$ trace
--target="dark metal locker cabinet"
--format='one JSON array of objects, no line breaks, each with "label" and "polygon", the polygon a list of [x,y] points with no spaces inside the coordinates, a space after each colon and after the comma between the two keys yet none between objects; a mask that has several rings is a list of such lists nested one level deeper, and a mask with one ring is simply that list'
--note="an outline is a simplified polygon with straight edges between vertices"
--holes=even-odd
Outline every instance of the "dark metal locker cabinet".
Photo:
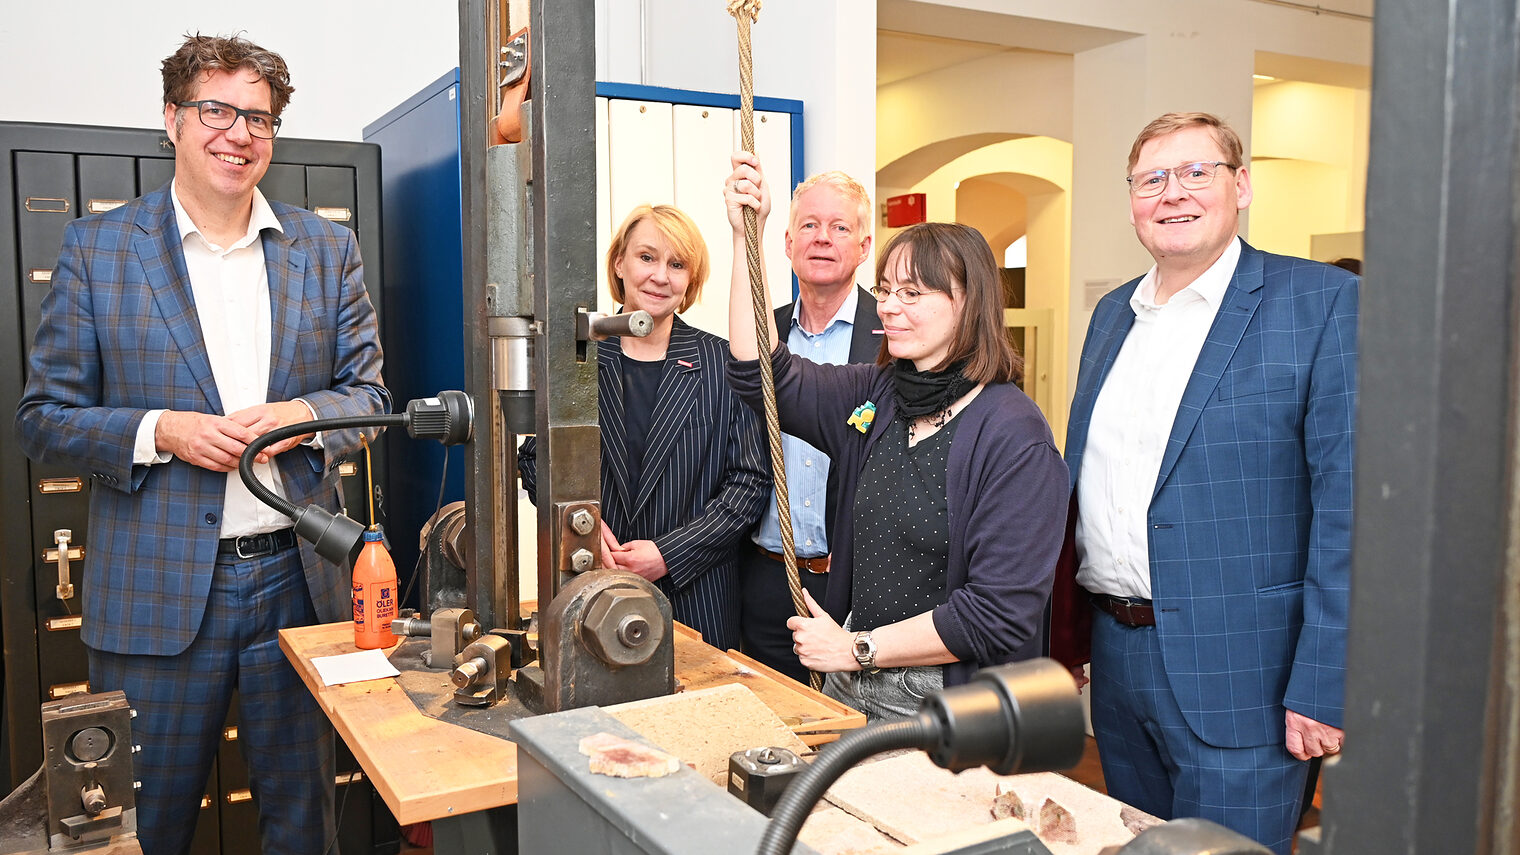
[{"label": "dark metal locker cabinet", "polygon": [[[41,764],[39,703],[88,688],[84,648],[80,640],[81,557],[89,550],[87,524],[89,480],[79,474],[29,463],[16,447],[10,425],[24,384],[25,360],[57,261],[64,227],[74,217],[103,212],[168,183],[173,174],[173,149],[162,131],[0,122],[0,329],[8,343],[0,346],[0,412],[7,441],[0,443],[0,602],[0,633],[3,637],[3,685],[0,689],[0,771],[8,791]],[[359,222],[379,225],[379,152],[369,144],[280,139],[274,149],[274,162],[261,187],[267,197],[310,208],[355,230],[366,265],[365,278],[378,312],[383,313],[383,260],[378,227],[361,231]],[[224,814],[229,795],[247,786],[241,769],[213,770],[193,851],[200,853],[257,852],[257,835],[228,835],[239,813]],[[374,799],[365,781],[366,800],[357,791],[349,797],[350,812],[382,817],[364,824],[365,835],[345,820],[342,841],[351,852],[395,852],[395,823],[381,802],[353,811],[354,802]],[[58,542],[67,530],[72,597],[59,599]],[[345,501],[361,518],[367,494],[361,477],[345,477]],[[377,456],[376,484],[383,483],[384,473]]]}]

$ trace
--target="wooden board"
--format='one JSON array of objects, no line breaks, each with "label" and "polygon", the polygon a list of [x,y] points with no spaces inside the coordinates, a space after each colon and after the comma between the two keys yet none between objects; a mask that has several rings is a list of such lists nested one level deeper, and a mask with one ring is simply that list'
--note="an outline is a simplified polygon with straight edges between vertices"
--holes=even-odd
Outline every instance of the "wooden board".
[{"label": "wooden board", "polygon": [[866,722],[863,714],[798,682],[737,651],[721,651],[700,641],[700,633],[676,623],[675,672],[685,692],[726,684],[745,685],[811,748],[837,739],[840,731],[862,727]]},{"label": "wooden board", "polygon": [[838,808],[824,804],[810,814],[799,833],[798,839],[823,855],[891,855],[902,852],[903,846],[882,833],[870,824]]},{"label": "wooden board", "polygon": [[[316,657],[353,652],[351,621],[281,630],[279,644],[401,825],[441,818],[517,803],[517,747],[508,741],[423,716],[393,679],[324,687],[310,660]],[[697,634],[677,623],[674,636],[676,677],[687,690],[737,683],[748,687],[810,746],[836,739],[839,730],[863,726],[864,716],[737,653],[725,653],[703,643]]]},{"label": "wooden board", "polygon": [[777,715],[743,685],[725,684],[606,707],[604,711],[666,751],[673,754],[724,789],[727,785],[730,756],[736,752],[765,746],[789,749],[799,755],[806,751],[805,745],[785,726]]},{"label": "wooden board", "polygon": [[[1121,802],[1052,772],[999,777],[983,767],[956,774],[936,766],[923,752],[912,752],[857,766],[838,779],[825,795],[827,801],[866,821],[893,838],[907,844],[935,842],[964,829],[993,823],[990,809],[999,780],[1012,784],[1025,804],[1037,807],[1049,796],[1076,816],[1078,843],[1044,841],[1054,855],[1097,855],[1104,847],[1122,845],[1134,837],[1120,818]],[[1003,821],[1027,828],[1015,820]]]}]

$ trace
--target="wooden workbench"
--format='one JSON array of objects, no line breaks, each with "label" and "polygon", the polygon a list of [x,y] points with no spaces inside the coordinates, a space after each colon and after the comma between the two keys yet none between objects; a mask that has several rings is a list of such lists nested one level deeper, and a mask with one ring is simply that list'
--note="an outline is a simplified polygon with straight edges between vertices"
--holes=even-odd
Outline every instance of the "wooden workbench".
[{"label": "wooden workbench", "polygon": [[[516,745],[508,741],[422,715],[394,678],[323,687],[311,660],[316,657],[353,652],[353,624],[348,622],[280,630],[280,646],[401,824],[453,817],[518,802]],[[863,715],[736,652],[722,652],[702,642],[696,633],[677,623],[675,635],[675,675],[687,691],[734,683],[747,686],[810,746],[833,740],[840,730],[863,726]]]}]

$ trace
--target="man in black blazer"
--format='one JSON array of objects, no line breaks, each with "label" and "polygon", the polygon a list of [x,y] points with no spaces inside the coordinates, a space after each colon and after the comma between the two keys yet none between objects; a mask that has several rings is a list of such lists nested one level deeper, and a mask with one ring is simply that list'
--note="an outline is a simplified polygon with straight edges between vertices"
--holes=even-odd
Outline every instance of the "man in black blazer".
[{"label": "man in black blazer", "polygon": [[[871,201],[865,187],[841,171],[829,171],[812,176],[795,189],[784,243],[800,286],[798,301],[776,309],[777,329],[793,352],[816,362],[833,364],[874,362],[878,352],[880,323],[874,299],[855,282],[857,268],[871,255]],[[809,677],[792,650],[792,635],[785,622],[795,611],[788,589],[774,491],[750,543],[740,546],[740,572],[743,600],[742,624],[743,651],[800,682]],[[799,572],[802,583],[821,603],[827,585],[830,537],[833,527],[835,481],[827,456],[795,437],[782,435]]]}]

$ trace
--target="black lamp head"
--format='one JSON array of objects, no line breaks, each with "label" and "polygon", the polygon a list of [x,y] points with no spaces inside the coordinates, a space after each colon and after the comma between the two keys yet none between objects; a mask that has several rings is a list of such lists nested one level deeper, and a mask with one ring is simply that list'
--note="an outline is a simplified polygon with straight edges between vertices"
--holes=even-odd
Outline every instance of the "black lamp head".
[{"label": "black lamp head", "polygon": [[364,528],[362,524],[344,515],[335,515],[317,506],[313,505],[298,510],[293,517],[295,533],[303,539],[313,544],[318,555],[340,567],[352,568],[363,545],[362,539]]},{"label": "black lamp head", "polygon": [[919,710],[939,724],[938,744],[927,750],[935,763],[954,772],[985,765],[998,775],[1070,769],[1080,760],[1085,746],[1085,720],[1075,683],[1067,669],[1047,658],[982,669],[964,684],[925,698]]},{"label": "black lamp head", "polygon": [[466,393],[456,390],[444,390],[433,397],[416,399],[409,402],[406,411],[408,434],[414,438],[433,438],[447,446],[467,442],[473,435],[474,400]]}]

